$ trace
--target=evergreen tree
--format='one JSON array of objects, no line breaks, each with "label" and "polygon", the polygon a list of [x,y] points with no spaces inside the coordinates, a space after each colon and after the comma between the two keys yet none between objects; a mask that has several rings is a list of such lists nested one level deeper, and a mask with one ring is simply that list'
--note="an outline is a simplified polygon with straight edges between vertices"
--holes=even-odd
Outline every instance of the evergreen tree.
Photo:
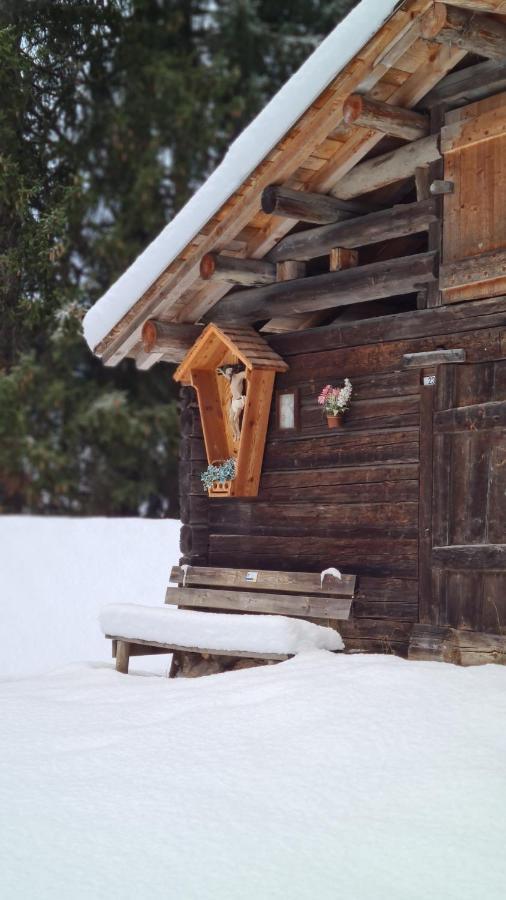
[{"label": "evergreen tree", "polygon": [[110,371],[88,353],[79,329],[83,312],[110,285],[170,219],[217,164],[227,146],[353,3],[286,0],[277,4],[251,0],[135,0],[0,0],[0,316],[0,511],[90,514],[177,515],[177,432],[176,393],[169,366],[159,366],[147,373],[137,373],[129,360]]}]

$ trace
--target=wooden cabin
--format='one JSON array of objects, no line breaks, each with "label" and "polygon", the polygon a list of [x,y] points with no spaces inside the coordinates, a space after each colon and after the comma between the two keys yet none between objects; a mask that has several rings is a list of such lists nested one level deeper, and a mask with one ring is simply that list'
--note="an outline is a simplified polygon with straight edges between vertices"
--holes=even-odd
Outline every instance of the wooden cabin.
[{"label": "wooden cabin", "polygon": [[[506,4],[503,0],[404,0],[363,0],[330,35],[242,135],[207,183],[87,315],[84,332],[93,351],[110,367],[129,356],[141,371],[159,363],[179,363],[176,376],[181,383],[181,561],[190,565],[319,572],[331,565],[358,576],[351,618],[340,626],[348,650],[455,659],[458,647],[477,658],[506,659],[506,475]],[[324,384],[341,385],[346,376],[353,383],[352,403],[341,428],[329,429],[317,399]],[[227,456],[237,464],[237,482],[203,488],[201,472]],[[231,378],[243,372],[235,398],[236,430],[233,434]]]}]

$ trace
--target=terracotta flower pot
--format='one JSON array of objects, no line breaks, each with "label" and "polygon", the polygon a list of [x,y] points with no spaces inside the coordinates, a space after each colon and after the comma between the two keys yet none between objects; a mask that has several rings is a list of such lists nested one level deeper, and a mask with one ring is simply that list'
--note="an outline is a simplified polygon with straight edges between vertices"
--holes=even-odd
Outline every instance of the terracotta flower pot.
[{"label": "terracotta flower pot", "polygon": [[339,414],[337,415],[328,415],[327,418],[328,427],[332,429],[335,428],[339,428],[343,427],[343,414]]}]

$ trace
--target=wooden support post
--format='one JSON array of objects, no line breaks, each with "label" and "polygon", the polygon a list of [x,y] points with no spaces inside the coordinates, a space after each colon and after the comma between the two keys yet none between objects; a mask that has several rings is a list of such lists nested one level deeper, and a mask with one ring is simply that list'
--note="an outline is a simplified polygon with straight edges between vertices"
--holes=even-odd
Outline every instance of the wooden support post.
[{"label": "wooden support post", "polygon": [[210,314],[214,322],[253,322],[273,316],[336,308],[345,305],[415,292],[424,284],[434,280],[434,253],[424,253],[392,260],[388,260],[354,268],[267,286],[239,292],[233,292],[218,302]]},{"label": "wooden support post", "polygon": [[304,262],[293,260],[285,260],[276,264],[276,281],[279,282],[288,281],[299,278],[304,278],[306,271],[306,266]]},{"label": "wooden support post", "polygon": [[422,37],[442,44],[446,44],[490,59],[503,61],[506,54],[506,24],[498,19],[490,16],[471,12],[448,6],[443,3],[435,3],[433,8],[425,15],[422,27]]},{"label": "wooden support post", "polygon": [[365,205],[355,201],[342,201],[324,194],[299,191],[276,185],[271,185],[263,191],[261,202],[263,212],[296,220],[321,225],[342,221],[372,210]]},{"label": "wooden support post", "polygon": [[417,167],[427,165],[441,156],[438,145],[438,135],[430,135],[399,148],[395,150],[359,164],[333,187],[331,194],[342,199],[351,199],[413,176]]},{"label": "wooden support post", "polygon": [[200,277],[207,281],[219,281],[247,286],[273,283],[276,279],[276,270],[272,263],[263,260],[229,257],[214,253],[207,253],[202,258],[200,264]]},{"label": "wooden support post", "polygon": [[346,222],[323,226],[294,233],[281,240],[269,254],[269,259],[275,262],[286,260],[306,260],[329,253],[335,247],[352,249],[358,247],[425,231],[431,223],[436,221],[436,200],[430,199],[419,203],[401,204],[386,210],[372,213]]},{"label": "wooden support post", "polygon": [[417,140],[428,135],[430,128],[428,116],[403,108],[396,107],[355,93],[349,96],[343,106],[343,117],[346,124],[353,124],[394,136],[409,141]]},{"label": "wooden support post", "polygon": [[354,267],[358,265],[358,252],[357,250],[340,247],[331,249],[329,257],[329,271],[338,271]]},{"label": "wooden support post", "polygon": [[130,651],[130,646],[128,642],[122,640],[118,640],[116,646],[116,671],[124,674],[128,674]]}]

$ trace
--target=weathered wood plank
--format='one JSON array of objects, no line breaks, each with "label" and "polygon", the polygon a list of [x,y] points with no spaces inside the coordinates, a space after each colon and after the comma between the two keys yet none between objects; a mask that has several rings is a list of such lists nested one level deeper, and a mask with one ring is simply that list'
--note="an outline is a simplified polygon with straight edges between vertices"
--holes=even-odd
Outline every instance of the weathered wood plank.
[{"label": "weathered wood plank", "polygon": [[387,210],[371,213],[346,221],[298,232],[282,239],[270,253],[268,258],[274,262],[282,260],[307,260],[329,253],[333,248],[340,247],[350,249],[424,231],[436,220],[435,200],[428,199],[415,203],[401,204]]},{"label": "weathered wood plank", "polygon": [[409,644],[408,658],[414,660],[429,660],[447,662],[465,666],[485,664],[489,663],[506,664],[506,636],[475,632],[462,629],[456,629],[445,626],[433,626],[420,624],[414,626]]},{"label": "weathered wood plank", "polygon": [[268,341],[283,357],[342,347],[433,336],[469,331],[474,331],[497,326],[506,325],[506,296],[489,299],[425,310],[410,311],[408,315],[387,315],[372,319],[343,324],[335,324],[308,331],[302,334],[270,335]]},{"label": "weathered wood plank", "polygon": [[372,538],[334,538],[306,535],[285,537],[250,535],[247,542],[239,540],[237,536],[232,534],[225,535],[209,534],[209,561],[213,566],[229,565],[231,558],[240,566],[255,568],[281,568],[293,569],[295,565],[304,570],[311,569],[317,571],[333,566],[343,571],[356,573],[361,579],[362,575],[417,578],[418,570],[418,539],[397,538],[395,542],[395,554],[392,553],[392,539],[376,535]]},{"label": "weathered wood plank", "polygon": [[[285,388],[294,383],[300,383],[300,370],[310,371],[316,386],[333,380],[336,372],[342,372],[352,379],[358,376],[364,376],[373,370],[376,374],[391,372],[402,369],[402,359],[405,353],[437,350],[441,345],[441,337],[437,336],[399,341],[386,341],[382,343],[346,346],[322,350],[308,351],[290,359],[290,370],[279,378],[278,387]],[[481,330],[446,335],[444,342],[448,350],[455,348],[466,350],[467,363],[490,361],[503,358],[504,350],[501,346],[501,329]]]},{"label": "weathered wood plank", "polygon": [[[489,286],[490,294],[499,294],[503,288],[503,281],[506,277],[506,249],[500,249],[479,255],[446,262],[440,268],[440,286],[447,302],[451,302],[451,296],[445,296],[444,292],[449,292],[457,288],[470,285],[481,285],[486,282],[497,282]],[[456,303],[462,298],[458,294],[455,298]]]},{"label": "weathered wood plank", "polygon": [[420,106],[424,108],[430,108],[443,103],[448,109],[477,101],[506,90],[506,58],[499,61],[487,61],[452,72],[440,81],[421,101]]},{"label": "weathered wood plank", "polygon": [[472,545],[439,546],[433,547],[432,554],[433,566],[444,569],[453,570],[484,569],[489,571],[506,569],[506,544],[480,544]]},{"label": "weathered wood plank", "polygon": [[421,396],[420,423],[420,464],[419,487],[419,518],[418,527],[419,549],[419,617],[421,622],[431,622],[437,619],[437,610],[434,603],[432,587],[432,562],[431,558],[432,542],[432,506],[433,484],[433,431],[432,424],[435,401],[435,392],[433,387],[420,385]]},{"label": "weathered wood plank", "polygon": [[[327,574],[322,582],[320,573],[276,571],[278,570],[258,570],[254,572],[250,569],[245,569],[206,567],[189,567],[185,573],[181,567],[175,566],[171,570],[170,579],[172,583],[213,587],[232,587],[244,589],[248,591],[283,591],[287,593],[296,593],[352,597],[354,593],[356,579],[354,575],[342,575],[341,581]],[[256,575],[255,579],[246,576]]]},{"label": "weathered wood plank", "polygon": [[435,415],[434,424],[436,432],[445,433],[474,432],[499,428],[506,428],[506,401],[492,401],[490,402],[477,404],[441,411]]},{"label": "weathered wood plank", "polygon": [[175,589],[167,588],[165,603],[174,604],[187,608],[216,609],[316,618],[331,618],[348,619],[351,607],[351,598],[330,597],[296,594],[272,594],[256,592],[206,588],[202,587],[182,587]]},{"label": "weathered wood plank", "polygon": [[413,501],[384,504],[380,502],[372,503],[335,504],[331,502],[303,501],[258,500],[247,509],[242,503],[215,502],[211,506],[209,514],[210,527],[213,533],[234,533],[238,535],[265,534],[296,536],[304,533],[332,537],[385,535],[390,536],[415,537],[418,533],[418,501]]},{"label": "weathered wood plank", "polygon": [[415,353],[408,353],[403,355],[403,368],[421,368],[435,366],[443,364],[462,363],[466,361],[466,351],[462,349],[457,349],[445,350],[423,351]]},{"label": "weathered wood plank", "polygon": [[[246,652],[237,650],[218,650],[210,648],[181,645],[169,643],[163,643],[152,641],[146,641],[136,638],[134,642],[129,638],[129,643],[136,644],[147,647],[147,651],[145,655],[149,655],[151,647],[153,652],[160,651],[169,653],[174,652],[190,652],[199,654],[206,653],[210,655],[221,656],[230,656],[243,658],[260,659],[282,661],[289,659],[291,655],[270,653],[259,653],[251,651]],[[121,637],[106,635],[106,638],[118,641],[118,644],[124,641]]]},{"label": "weathered wood plank", "polygon": [[238,292],[232,292],[215,306],[210,316],[214,322],[254,322],[271,316],[334,308],[389,296],[397,296],[416,291],[423,284],[434,281],[435,257],[433,253],[423,253],[399,259],[382,261],[359,267]]}]

